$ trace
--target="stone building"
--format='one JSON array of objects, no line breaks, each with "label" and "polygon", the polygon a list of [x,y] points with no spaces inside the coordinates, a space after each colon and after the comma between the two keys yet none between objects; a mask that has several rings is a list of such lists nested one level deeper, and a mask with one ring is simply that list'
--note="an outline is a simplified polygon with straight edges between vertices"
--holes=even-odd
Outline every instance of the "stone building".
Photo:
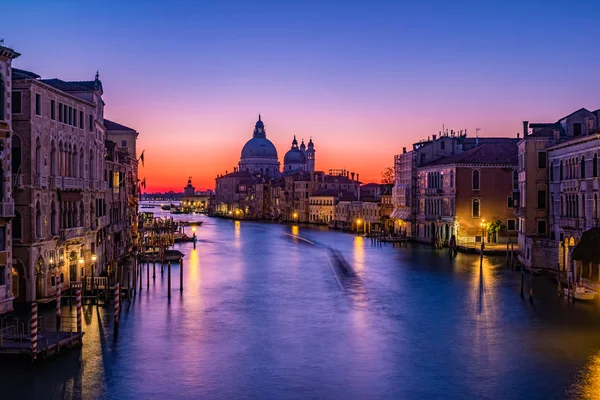
[{"label": "stone building", "polygon": [[[598,159],[600,152],[600,131],[599,127],[600,109],[592,112],[582,108],[562,118],[552,125],[555,143],[546,149],[549,166],[549,202],[550,206],[549,223],[549,238],[554,242],[554,251],[544,253],[549,254],[555,259],[544,261],[552,267],[558,263],[564,271],[571,265],[570,255],[573,248],[579,241],[584,231],[599,225],[598,197],[600,196],[600,181],[598,167]],[[590,278],[594,273],[594,280],[598,280],[598,266],[589,269]],[[529,252],[532,256],[541,252],[534,248]]]},{"label": "stone building", "polygon": [[93,268],[97,274],[104,262],[101,232],[108,223],[105,205],[102,201],[107,185],[103,178],[105,146],[105,132],[103,116],[102,84],[97,74],[93,81],[71,82],[55,79],[44,79],[32,72],[13,69],[13,106],[12,170],[16,212],[13,221],[14,266],[22,292],[18,295],[26,301],[42,301],[53,297],[58,285],[66,289],[71,281],[76,281],[91,274]]},{"label": "stone building", "polygon": [[12,265],[13,254],[11,237],[12,233],[11,219],[14,214],[14,204],[11,181],[11,144],[13,133],[11,109],[12,111],[12,61],[21,55],[8,47],[0,46],[0,315],[13,310],[13,299],[23,297],[25,289],[21,284],[18,271]]},{"label": "stone building", "polygon": [[255,125],[253,136],[243,147],[239,163],[239,170],[272,178],[277,178],[280,174],[280,164],[278,160],[277,150],[271,141],[267,139],[265,127],[259,114],[259,118]]},{"label": "stone building", "polygon": [[335,189],[322,189],[314,192],[309,196],[309,221],[310,223],[327,225],[328,224],[335,219],[335,206],[340,195],[339,191]]},{"label": "stone building", "polygon": [[480,223],[485,221],[490,222],[498,220],[507,227],[507,233],[504,237],[516,236],[512,197],[514,172],[517,167],[517,139],[494,139],[493,143],[482,144],[450,157],[441,158],[418,168],[417,193],[417,222],[416,236],[419,241],[443,243],[455,235],[459,244],[479,243],[486,235]]},{"label": "stone building", "polygon": [[108,218],[108,226],[105,226],[99,236],[104,242],[104,267],[108,269],[109,265],[114,266],[125,262],[136,242],[137,230],[137,214],[138,198],[137,194],[138,174],[138,165],[136,144],[138,132],[133,129],[104,118],[104,124],[106,136],[106,155],[104,159],[104,180],[107,184],[103,198],[97,198],[97,204],[96,208],[105,207]]}]

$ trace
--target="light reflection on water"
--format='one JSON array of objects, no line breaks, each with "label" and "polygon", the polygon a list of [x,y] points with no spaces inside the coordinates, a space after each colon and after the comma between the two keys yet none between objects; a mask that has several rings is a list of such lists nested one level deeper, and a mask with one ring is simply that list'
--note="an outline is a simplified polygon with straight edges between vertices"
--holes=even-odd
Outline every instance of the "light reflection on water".
[{"label": "light reflection on water", "polygon": [[[295,226],[209,219],[204,218],[205,223],[195,231],[199,240],[195,251],[191,242],[179,246],[187,253],[184,261],[185,291],[179,294],[179,265],[172,265],[172,299],[167,301],[167,276],[159,271],[147,290],[145,271],[142,292],[129,304],[125,300],[118,338],[113,337],[113,316],[102,307],[86,306],[84,312],[85,347],[41,366],[0,364],[0,385],[22,388],[18,398],[98,398],[121,399],[156,398],[495,398],[591,398],[600,392],[600,315],[597,305],[568,305],[556,296],[556,287],[549,281],[536,277],[534,305],[519,296],[520,275],[504,267],[503,259],[485,258],[480,270],[478,256],[460,255],[454,259],[420,246],[401,247],[375,246],[367,239],[353,235]],[[325,245],[338,249],[359,275],[355,278],[342,278],[341,288],[328,264]],[[290,233],[307,239],[314,244],[284,235]],[[63,314],[72,312],[65,304]]]}]

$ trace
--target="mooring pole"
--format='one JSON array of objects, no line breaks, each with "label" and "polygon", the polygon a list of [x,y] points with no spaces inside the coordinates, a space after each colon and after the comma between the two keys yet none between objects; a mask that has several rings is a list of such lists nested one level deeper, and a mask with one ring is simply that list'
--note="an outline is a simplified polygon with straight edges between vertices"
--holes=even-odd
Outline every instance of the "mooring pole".
[{"label": "mooring pole", "polygon": [[167,265],[168,273],[168,299],[172,298],[171,297],[171,263],[169,260]]},{"label": "mooring pole", "polygon": [[180,292],[184,291],[183,290],[183,258],[180,258]]}]

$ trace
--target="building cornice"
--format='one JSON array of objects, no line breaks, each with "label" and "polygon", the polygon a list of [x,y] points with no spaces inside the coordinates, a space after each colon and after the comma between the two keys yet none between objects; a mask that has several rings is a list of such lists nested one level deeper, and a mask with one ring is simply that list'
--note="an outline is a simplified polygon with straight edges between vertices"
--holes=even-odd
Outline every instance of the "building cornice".
[{"label": "building cornice", "polygon": [[0,47],[0,56],[6,57],[12,59],[14,59],[20,56],[21,54],[7,47],[1,46]]},{"label": "building cornice", "polygon": [[518,166],[515,164],[481,164],[455,163],[450,164],[440,164],[433,166],[425,166],[416,168],[418,171],[433,170],[437,170],[441,168],[449,168],[447,167],[456,168],[462,168],[460,167],[469,168],[510,168],[512,169]]},{"label": "building cornice", "polygon": [[[62,91],[52,86],[38,80],[34,79],[21,79],[13,81],[13,86],[17,85],[21,82],[35,84],[43,88],[44,89],[69,98],[78,102],[83,103],[91,107],[95,108],[97,106],[93,103]],[[19,90],[19,87],[14,87],[13,90]]]},{"label": "building cornice", "polygon": [[570,147],[570,146],[584,143],[589,142],[596,140],[600,140],[600,134],[592,134],[594,135],[589,135],[583,136],[579,138],[574,139],[570,139],[566,141],[557,144],[548,148],[547,147],[547,151],[557,150],[560,149]]}]

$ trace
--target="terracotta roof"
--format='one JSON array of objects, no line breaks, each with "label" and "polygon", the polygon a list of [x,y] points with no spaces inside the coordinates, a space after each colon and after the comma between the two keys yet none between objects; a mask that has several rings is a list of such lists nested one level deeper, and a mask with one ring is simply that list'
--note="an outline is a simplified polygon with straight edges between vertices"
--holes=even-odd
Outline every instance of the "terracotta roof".
[{"label": "terracotta roof", "polygon": [[365,184],[360,187],[362,188],[378,187],[381,185],[377,183],[367,183],[369,184]]},{"label": "terracotta roof", "polygon": [[107,119],[104,119],[104,125],[107,130],[111,130],[120,131],[126,130],[135,132],[135,130],[131,128],[112,121]]},{"label": "terracotta roof", "polygon": [[517,139],[513,139],[505,138],[503,143],[493,144],[483,144],[459,154],[449,157],[437,160],[425,165],[426,166],[457,164],[501,164],[516,165],[518,161],[518,156]]}]

